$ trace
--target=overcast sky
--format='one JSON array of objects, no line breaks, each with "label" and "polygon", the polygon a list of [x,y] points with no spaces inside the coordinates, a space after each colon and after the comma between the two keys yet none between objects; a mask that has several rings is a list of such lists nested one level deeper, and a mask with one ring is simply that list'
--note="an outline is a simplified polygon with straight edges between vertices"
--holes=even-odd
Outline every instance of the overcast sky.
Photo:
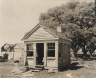
[{"label": "overcast sky", "polygon": [[[8,43],[20,43],[23,36],[24,36],[25,32],[29,31],[30,30],[35,26],[36,26],[37,23],[38,25],[39,19],[38,21],[41,12],[46,12],[47,10],[48,9],[53,7],[58,6],[67,2],[71,0],[0,0],[0,48],[3,44]],[[78,0],[81,1],[96,1],[94,0]]]}]

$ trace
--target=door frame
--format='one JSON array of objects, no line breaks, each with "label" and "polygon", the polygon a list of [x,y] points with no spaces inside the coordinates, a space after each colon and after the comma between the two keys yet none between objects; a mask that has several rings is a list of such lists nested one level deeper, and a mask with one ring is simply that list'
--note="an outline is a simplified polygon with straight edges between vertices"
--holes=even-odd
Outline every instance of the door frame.
[{"label": "door frame", "polygon": [[43,53],[42,58],[42,62],[41,63],[43,62],[42,66],[43,64],[44,66],[44,43],[36,43],[36,61],[36,65],[41,65],[39,64],[37,64],[38,60],[37,57],[38,59],[40,52],[39,54],[38,48],[38,44],[42,44],[43,46],[41,47],[43,47],[42,51],[43,49],[42,55]]}]

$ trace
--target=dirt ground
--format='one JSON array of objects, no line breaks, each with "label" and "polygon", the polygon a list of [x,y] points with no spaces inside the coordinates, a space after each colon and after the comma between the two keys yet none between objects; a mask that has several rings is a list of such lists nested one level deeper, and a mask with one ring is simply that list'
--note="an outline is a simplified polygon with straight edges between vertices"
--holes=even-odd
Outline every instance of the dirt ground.
[{"label": "dirt ground", "polygon": [[39,72],[33,73],[35,72],[30,72],[34,75],[30,76],[23,76],[25,75],[30,71],[26,72],[23,72],[23,73],[18,70],[15,70],[20,74],[17,74],[13,75],[11,74],[15,72],[12,70],[20,68],[25,68],[21,66],[18,66],[18,64],[15,64],[11,62],[0,62],[0,78],[96,78],[96,59],[88,59],[90,58],[82,59],[78,58],[77,60],[72,60],[71,62],[71,66],[69,68],[65,68],[60,71],[57,73],[48,73],[48,70],[44,70]]},{"label": "dirt ground", "polygon": [[76,61],[72,61],[72,62],[71,66],[67,69],[65,68],[64,70],[57,72],[59,73],[54,73],[48,74],[48,72],[46,71],[42,71],[39,73],[35,73],[37,74],[36,77],[37,78],[96,78],[96,60],[86,60],[86,61],[79,59],[81,60]]}]

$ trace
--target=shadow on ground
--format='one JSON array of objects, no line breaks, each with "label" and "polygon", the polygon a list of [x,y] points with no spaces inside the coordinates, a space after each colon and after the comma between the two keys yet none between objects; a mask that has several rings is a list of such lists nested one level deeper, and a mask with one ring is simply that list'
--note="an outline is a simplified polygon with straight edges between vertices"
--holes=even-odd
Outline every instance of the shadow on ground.
[{"label": "shadow on ground", "polygon": [[78,66],[78,62],[73,62],[75,63],[70,64],[70,66],[65,68],[62,68],[58,71],[63,72],[69,70],[77,70],[81,68],[83,68],[83,66]]},{"label": "shadow on ground", "polygon": [[71,70],[77,70],[81,68],[83,68],[83,66],[78,66],[78,63],[76,62],[74,63],[72,63],[69,68]]}]

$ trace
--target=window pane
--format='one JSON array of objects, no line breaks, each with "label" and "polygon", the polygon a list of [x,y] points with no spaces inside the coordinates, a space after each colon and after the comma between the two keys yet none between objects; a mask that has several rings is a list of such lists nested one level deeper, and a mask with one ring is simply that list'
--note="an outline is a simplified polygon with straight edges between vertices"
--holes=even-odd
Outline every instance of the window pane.
[{"label": "window pane", "polygon": [[52,49],[52,47],[49,48]]},{"label": "window pane", "polygon": [[33,50],[33,44],[27,44],[27,50]]},{"label": "window pane", "polygon": [[55,49],[55,47],[52,48]]},{"label": "window pane", "polygon": [[55,43],[49,43],[48,42],[47,47],[51,47],[52,50],[52,47],[55,47]]},{"label": "window pane", "polygon": [[27,56],[33,56],[33,51],[27,51]]},{"label": "window pane", "polygon": [[55,57],[55,50],[51,51],[53,50],[49,50],[48,53],[48,57]]},{"label": "window pane", "polygon": [[47,46],[49,48],[46,48],[50,50],[51,48],[52,50],[55,49],[55,43],[48,43]]},{"label": "window pane", "polygon": [[53,43],[54,48],[55,47],[55,43]]},{"label": "window pane", "polygon": [[50,47],[47,48],[50,49]]},{"label": "window pane", "polygon": [[48,42],[47,46],[51,45],[49,44]]},{"label": "window pane", "polygon": [[33,45],[30,45],[29,48],[29,50],[33,50]]},{"label": "window pane", "polygon": [[49,45],[52,46],[52,43]]}]

